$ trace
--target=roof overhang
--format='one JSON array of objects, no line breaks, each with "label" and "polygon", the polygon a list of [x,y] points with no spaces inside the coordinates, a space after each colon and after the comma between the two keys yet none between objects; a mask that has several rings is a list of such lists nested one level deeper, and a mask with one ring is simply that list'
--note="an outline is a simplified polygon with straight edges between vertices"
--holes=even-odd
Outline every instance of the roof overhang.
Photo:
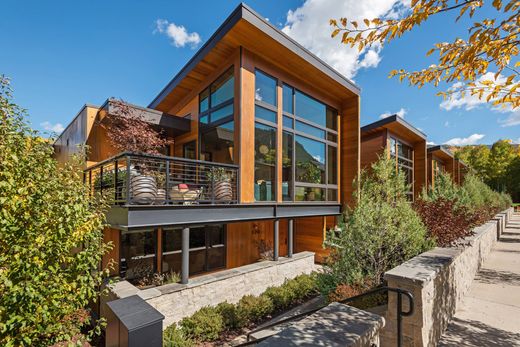
[{"label": "roof overhang", "polygon": [[[191,128],[191,120],[186,118],[172,115],[152,109],[139,106],[124,102],[132,114],[142,119],[151,125],[155,129],[159,131],[164,131],[165,135],[172,138],[183,134],[189,133]],[[121,110],[119,110],[121,102],[111,98],[106,100],[104,104],[100,108],[98,112],[98,121],[103,122],[105,118],[111,114],[115,114]]]},{"label": "roof overhang", "polygon": [[[209,39],[147,107],[164,111],[168,111],[171,107],[181,100],[200,83],[235,51],[241,46],[261,56],[275,62],[279,61],[282,55],[284,59],[283,67],[299,66],[305,69],[319,71],[318,77],[301,76],[317,87],[324,88],[332,95],[340,99],[344,99],[360,94],[360,88],[329,65],[277,28],[245,4],[240,4]],[[270,49],[263,49],[268,44],[270,45]]]},{"label": "roof overhang", "polygon": [[432,146],[427,148],[428,153],[433,155],[443,160],[452,160],[454,157],[453,153],[443,146],[442,145],[438,145],[436,146]]},{"label": "roof overhang", "polygon": [[414,143],[426,141],[427,136],[421,131],[409,123],[401,117],[393,115],[388,117],[364,126],[361,128],[361,132],[362,136],[364,136],[379,132],[380,131],[386,129],[398,136],[409,142]]}]

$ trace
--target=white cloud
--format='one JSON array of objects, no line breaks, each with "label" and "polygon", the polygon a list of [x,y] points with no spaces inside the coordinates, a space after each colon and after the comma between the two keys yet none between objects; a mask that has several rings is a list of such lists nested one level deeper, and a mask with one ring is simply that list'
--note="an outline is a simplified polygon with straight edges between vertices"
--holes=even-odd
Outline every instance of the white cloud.
[{"label": "white cloud", "polygon": [[518,144],[520,144],[520,136],[517,140],[513,140],[513,143]]},{"label": "white cloud", "polygon": [[[486,100],[489,93],[484,93],[481,99],[476,95],[472,95],[468,93],[463,94],[459,92],[455,93],[449,98],[441,102],[440,107],[445,110],[449,111],[453,109],[460,109],[471,110],[483,106],[488,107],[491,111],[501,113],[510,113],[506,119],[499,119],[499,123],[504,127],[519,125],[520,123],[520,108],[513,109],[509,106],[503,107],[497,107],[492,105],[492,102],[496,99],[492,98],[488,103]],[[506,79],[507,78],[500,74],[496,80],[493,72],[487,72],[478,79],[476,84],[482,86],[482,81],[493,81],[494,83],[501,84],[505,83]],[[453,85],[454,89],[462,87],[464,85],[462,82],[458,82]]]},{"label": "white cloud", "polygon": [[432,141],[430,142],[426,142],[427,145],[432,146],[436,145],[436,143]]},{"label": "white cloud", "polygon": [[339,38],[331,38],[332,27],[328,24],[330,19],[338,19],[345,16],[350,20],[357,20],[363,28],[363,18],[389,17],[398,18],[409,6],[410,0],[331,0],[327,1],[319,0],[307,0],[299,7],[288,11],[286,25],[282,30],[322,59],[348,78],[353,78],[360,68],[366,68],[377,67],[381,59],[381,46],[376,45],[359,53],[356,47],[352,48],[341,43]]},{"label": "white cloud", "polygon": [[185,27],[181,25],[177,25],[174,23],[170,23],[164,19],[158,19],[156,22],[156,29],[153,31],[167,35],[171,39],[172,43],[175,47],[184,47],[188,44],[191,48],[195,48],[201,41],[200,35],[196,32],[189,33]]},{"label": "white cloud", "polygon": [[455,138],[448,140],[448,141],[444,143],[448,145],[458,146],[473,145],[477,143],[480,140],[486,136],[482,134],[473,134],[466,138]]},{"label": "white cloud", "polygon": [[520,109],[518,109],[513,112],[509,114],[509,116],[505,119],[503,119],[499,120],[499,124],[500,123],[502,127],[506,127],[520,125]]},{"label": "white cloud", "polygon": [[380,115],[379,118],[380,119],[382,119],[387,118],[394,115],[395,114],[400,117],[404,119],[406,114],[407,114],[407,110],[403,108],[402,108],[398,111],[393,113],[391,112],[386,112]]},{"label": "white cloud", "polygon": [[60,133],[64,130],[64,126],[60,123],[57,123],[53,124],[47,121],[40,123],[40,126],[46,131],[54,132],[56,133]]}]

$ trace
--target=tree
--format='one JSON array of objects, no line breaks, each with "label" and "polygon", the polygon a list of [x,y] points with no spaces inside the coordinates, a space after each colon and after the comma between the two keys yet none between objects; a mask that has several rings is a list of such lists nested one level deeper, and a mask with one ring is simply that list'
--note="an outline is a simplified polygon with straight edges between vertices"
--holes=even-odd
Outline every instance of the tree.
[{"label": "tree", "polygon": [[138,109],[120,100],[112,99],[108,101],[114,106],[114,112],[107,116],[107,122],[99,122],[99,125],[107,131],[108,139],[110,143],[116,150],[123,151],[137,152],[153,154],[159,154],[159,148],[169,145],[172,141],[164,136],[163,131],[156,131],[151,125],[143,119],[143,116]]},{"label": "tree", "polygon": [[478,12],[487,14],[493,12],[493,17],[473,22],[469,28],[466,38],[457,38],[452,42],[437,42],[432,49],[427,52],[428,56],[434,53],[438,54],[438,63],[417,71],[396,70],[390,71],[390,76],[398,76],[400,81],[408,80],[411,85],[421,87],[428,83],[438,86],[441,81],[450,83],[457,82],[446,91],[437,94],[446,98],[455,95],[463,96],[467,93],[501,106],[513,108],[520,107],[520,73],[518,69],[520,61],[514,59],[519,55],[520,31],[520,2],[516,0],[493,0],[491,6],[485,6],[483,0],[412,0],[409,10],[402,19],[378,18],[348,21],[347,18],[331,19],[330,23],[333,28],[332,37],[341,34],[341,42],[357,48],[361,51],[370,46],[386,44],[412,30],[433,16],[458,11],[457,21],[464,16],[471,18]]},{"label": "tree", "polygon": [[518,175],[520,172],[520,153],[519,148],[512,144],[512,140],[499,140],[490,147],[484,145],[474,146],[466,146],[460,149],[456,153],[456,157],[461,159],[468,164],[471,168],[486,184],[499,191],[507,191],[513,198],[517,202],[520,198],[520,186],[518,182]]},{"label": "tree", "polygon": [[395,162],[383,156],[379,161],[372,165],[369,171],[362,172],[359,184],[359,197],[354,208],[347,211],[340,225],[340,230],[330,230],[324,244],[331,249],[331,255],[324,269],[324,273],[320,281],[324,292],[333,290],[337,284],[360,285],[377,285],[382,282],[383,273],[433,246],[433,242],[426,237],[426,229],[420,218],[413,209],[406,195],[408,189],[403,171],[396,172]]},{"label": "tree", "polygon": [[42,138],[28,126],[25,111],[13,103],[8,79],[0,75],[0,328],[0,346],[48,346],[61,341],[75,341],[84,339],[79,332],[83,329],[89,330],[89,319],[85,309],[89,303],[96,300],[99,286],[107,272],[99,270],[102,256],[110,247],[103,243],[104,207],[100,199],[88,196],[87,186],[83,184],[79,163],[68,163],[61,169],[53,157],[53,150],[48,140]]}]

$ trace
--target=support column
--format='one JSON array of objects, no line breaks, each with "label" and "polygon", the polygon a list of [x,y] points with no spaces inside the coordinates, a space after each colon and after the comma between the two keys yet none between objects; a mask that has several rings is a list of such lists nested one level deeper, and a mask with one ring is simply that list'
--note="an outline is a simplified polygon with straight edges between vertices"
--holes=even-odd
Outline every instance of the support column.
[{"label": "support column", "polygon": [[293,231],[293,224],[294,220],[293,219],[289,219],[288,224],[288,257],[291,258],[293,257],[293,246],[294,242]]},{"label": "support column", "polygon": [[274,233],[273,238],[274,242],[273,249],[273,259],[274,261],[278,261],[279,255],[279,220],[277,219],[275,219],[274,224]]},{"label": "support column", "polygon": [[189,273],[189,228],[183,228],[182,231],[182,257],[181,278],[181,282],[182,284],[186,284],[188,283]]}]

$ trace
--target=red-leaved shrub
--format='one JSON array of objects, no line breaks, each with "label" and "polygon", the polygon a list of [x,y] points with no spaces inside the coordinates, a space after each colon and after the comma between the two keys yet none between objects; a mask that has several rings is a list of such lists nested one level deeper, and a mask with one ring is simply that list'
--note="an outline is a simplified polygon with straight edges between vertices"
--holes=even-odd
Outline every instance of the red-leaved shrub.
[{"label": "red-leaved shrub", "polygon": [[429,237],[434,238],[438,246],[443,247],[452,246],[465,237],[472,234],[472,228],[479,224],[487,217],[487,213],[472,213],[463,208],[457,207],[455,200],[449,200],[440,198],[433,201],[426,201],[419,198],[414,204],[415,209],[420,216],[427,228]]}]

